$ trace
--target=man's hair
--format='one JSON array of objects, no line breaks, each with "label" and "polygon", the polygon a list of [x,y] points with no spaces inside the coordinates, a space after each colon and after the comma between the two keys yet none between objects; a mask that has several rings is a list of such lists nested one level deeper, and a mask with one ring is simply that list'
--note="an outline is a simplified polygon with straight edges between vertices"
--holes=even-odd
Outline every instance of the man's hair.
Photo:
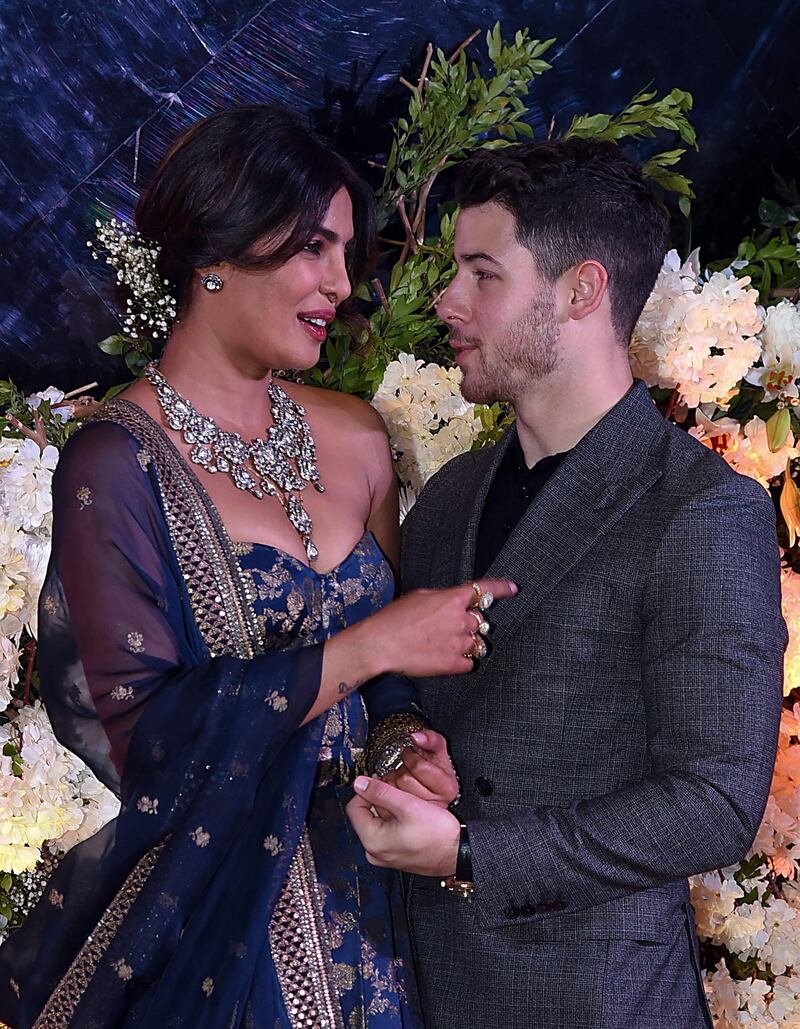
[{"label": "man's hair", "polygon": [[570,139],[518,145],[494,150],[481,150],[462,165],[457,178],[456,201],[463,209],[493,201],[508,210],[515,219],[517,241],[531,251],[538,271],[550,283],[582,260],[597,260],[608,272],[612,325],[622,344],[628,342],[661,267],[668,240],[669,218],[663,206],[658,202],[642,176],[639,166],[624,156],[614,142]]}]

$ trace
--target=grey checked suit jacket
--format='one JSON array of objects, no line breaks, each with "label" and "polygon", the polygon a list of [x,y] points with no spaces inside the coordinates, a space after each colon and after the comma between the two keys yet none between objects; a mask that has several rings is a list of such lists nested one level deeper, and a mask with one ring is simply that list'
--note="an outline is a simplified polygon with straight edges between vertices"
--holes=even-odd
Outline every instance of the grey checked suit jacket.
[{"label": "grey checked suit jacket", "polygon": [[[491,608],[492,650],[472,675],[418,681],[424,709],[433,726],[447,736],[464,791],[458,817],[469,824],[476,890],[472,904],[442,890],[437,880],[418,877],[411,882],[409,908],[428,1029],[459,1027],[665,1027],[710,1025],[701,994],[686,876],[738,861],[748,849],[763,815],[775,756],[786,632],[780,609],[779,563],[773,506],[765,490],[662,417],[639,382],[570,453],[532,504],[487,573],[516,580],[520,594]],[[511,435],[493,448],[456,457],[430,481],[404,525],[402,589],[449,586],[472,578],[477,528],[488,489]]]}]

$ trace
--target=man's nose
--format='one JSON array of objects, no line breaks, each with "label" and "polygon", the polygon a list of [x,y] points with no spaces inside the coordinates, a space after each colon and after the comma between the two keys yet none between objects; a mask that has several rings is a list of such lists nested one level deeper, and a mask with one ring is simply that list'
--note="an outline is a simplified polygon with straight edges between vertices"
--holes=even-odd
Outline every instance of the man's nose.
[{"label": "man's nose", "polygon": [[436,309],[438,317],[448,325],[467,321],[469,317],[468,307],[456,286],[455,281],[445,289],[438,302]]}]

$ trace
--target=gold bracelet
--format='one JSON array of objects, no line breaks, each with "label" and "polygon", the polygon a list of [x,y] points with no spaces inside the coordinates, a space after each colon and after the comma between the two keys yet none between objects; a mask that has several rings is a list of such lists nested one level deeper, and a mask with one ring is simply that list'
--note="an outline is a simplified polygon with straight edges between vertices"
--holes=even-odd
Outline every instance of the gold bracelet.
[{"label": "gold bracelet", "polygon": [[428,727],[422,718],[410,713],[396,713],[383,719],[368,736],[365,758],[365,766],[368,774],[382,776],[400,765],[403,750],[414,745],[410,734],[419,731],[425,731]]}]

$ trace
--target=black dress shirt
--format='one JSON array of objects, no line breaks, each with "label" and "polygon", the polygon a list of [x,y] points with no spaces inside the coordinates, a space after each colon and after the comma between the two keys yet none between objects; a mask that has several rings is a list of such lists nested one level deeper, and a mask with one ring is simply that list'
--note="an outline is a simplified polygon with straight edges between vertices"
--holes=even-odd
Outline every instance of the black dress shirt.
[{"label": "black dress shirt", "polygon": [[481,517],[476,542],[476,553],[474,573],[476,578],[482,578],[535,497],[547,483],[566,455],[562,453],[543,458],[531,468],[527,467],[516,432],[502,459],[489,490]]}]

